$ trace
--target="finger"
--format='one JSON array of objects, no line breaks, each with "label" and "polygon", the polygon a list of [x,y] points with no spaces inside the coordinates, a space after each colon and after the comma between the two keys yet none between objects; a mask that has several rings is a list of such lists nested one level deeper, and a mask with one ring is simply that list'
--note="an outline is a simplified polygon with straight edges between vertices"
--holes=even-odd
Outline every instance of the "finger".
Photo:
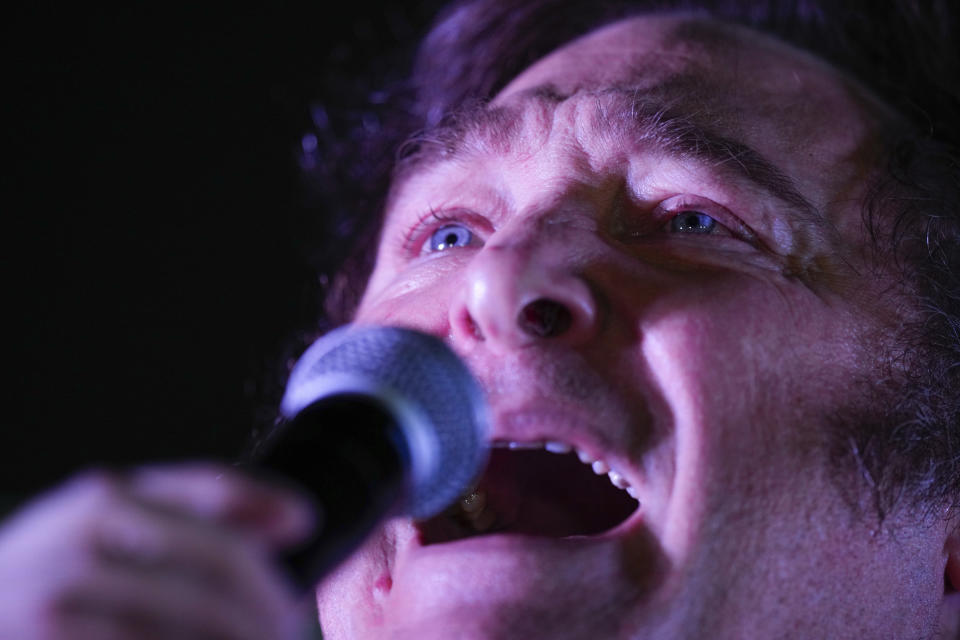
[{"label": "finger", "polygon": [[165,574],[194,582],[234,600],[239,606],[265,619],[282,619],[289,614],[293,597],[291,589],[272,565],[267,550],[255,541],[213,524],[134,504],[105,513],[97,525],[95,542],[99,555],[106,565],[113,565],[146,580]]},{"label": "finger", "polygon": [[[66,484],[43,495],[8,521],[0,533],[0,566],[5,581],[31,586],[38,590],[58,584],[61,571],[79,562],[92,551],[91,541],[95,525],[104,513],[127,500],[121,482],[113,475],[100,471],[91,471],[76,477]],[[44,566],[49,570],[37,570]]]},{"label": "finger", "polygon": [[103,611],[88,610],[80,607],[65,607],[58,611],[54,619],[45,624],[43,633],[39,636],[47,640],[172,640],[168,637],[164,637],[157,628],[141,628],[145,625],[131,625],[129,620],[125,620],[115,616],[106,615]]},{"label": "finger", "polygon": [[273,546],[285,546],[299,541],[306,537],[314,527],[314,514],[308,500],[290,489],[259,481],[241,472],[223,467],[199,463],[165,467],[147,467],[136,470],[129,477],[130,493],[143,500],[164,507],[189,512],[195,516],[247,531]]},{"label": "finger", "polygon": [[[130,615],[103,607],[86,610],[86,616],[53,615],[68,595],[106,593],[97,586],[103,572],[120,571],[141,584],[163,584],[173,581],[178,587],[165,593],[186,594],[199,590],[229,603],[232,620],[250,616],[262,621],[261,626],[281,628],[290,606],[284,586],[263,558],[262,547],[243,536],[177,511],[154,508],[130,496],[127,479],[111,474],[90,472],[51,494],[19,519],[19,525],[7,529],[5,549],[15,552],[3,566],[4,578],[16,582],[17,603],[5,598],[1,609],[4,618],[25,617],[33,622],[27,633],[20,633],[9,624],[0,624],[0,636],[59,638],[70,640],[87,637],[105,640],[115,636],[131,640],[152,637],[159,624],[155,615],[146,629],[136,606]],[[193,604],[203,611],[219,611],[197,594],[183,606],[174,602],[165,608],[175,611]],[[133,598],[138,589],[124,586],[117,594]],[[16,562],[18,556],[44,560],[39,570],[37,562]],[[161,597],[139,598],[138,602],[164,603]],[[165,637],[185,640],[185,633],[172,633]],[[255,630],[258,623],[248,622],[245,626]],[[262,638],[278,637],[264,632]]]},{"label": "finger", "polygon": [[82,630],[86,633],[95,630],[131,640],[147,637],[169,640],[216,638],[220,640],[271,640],[289,637],[286,633],[290,621],[260,616],[208,585],[186,578],[181,574],[154,574],[145,579],[144,575],[113,568],[89,574],[73,593],[67,593],[61,600],[62,628]]}]

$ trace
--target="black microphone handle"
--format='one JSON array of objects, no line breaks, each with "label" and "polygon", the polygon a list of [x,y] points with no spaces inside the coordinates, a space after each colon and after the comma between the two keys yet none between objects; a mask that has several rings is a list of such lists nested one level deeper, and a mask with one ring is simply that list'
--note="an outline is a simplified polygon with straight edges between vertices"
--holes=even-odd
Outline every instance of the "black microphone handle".
[{"label": "black microphone handle", "polygon": [[396,505],[404,492],[409,464],[409,452],[403,433],[389,411],[371,396],[345,393],[322,398],[301,411],[278,430],[254,461],[253,472],[275,482],[292,486],[314,502],[318,523],[311,538],[284,552],[279,560],[297,587],[306,593],[364,541],[373,529]]}]

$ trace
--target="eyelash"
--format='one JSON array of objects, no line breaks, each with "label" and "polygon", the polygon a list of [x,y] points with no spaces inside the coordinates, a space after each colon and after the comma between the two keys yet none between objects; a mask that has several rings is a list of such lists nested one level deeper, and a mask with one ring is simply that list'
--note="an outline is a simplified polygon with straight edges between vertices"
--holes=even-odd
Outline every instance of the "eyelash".
[{"label": "eyelash", "polygon": [[685,195],[680,197],[668,198],[656,206],[654,216],[661,230],[670,225],[675,218],[684,213],[691,212],[697,212],[706,214],[715,220],[735,239],[754,245],[758,244],[757,234],[739,218],[721,206],[705,199]]},{"label": "eyelash", "polygon": [[432,233],[439,229],[447,223],[457,222],[469,226],[464,220],[463,212],[456,210],[439,210],[431,207],[428,212],[420,216],[417,220],[401,238],[400,248],[404,255],[415,257],[420,255],[422,247]]},{"label": "eyelash", "polygon": [[[651,217],[655,224],[655,229],[664,232],[676,217],[687,212],[699,212],[708,215],[729,232],[730,237],[754,246],[758,245],[758,239],[755,233],[740,219],[725,209],[707,200],[685,195],[666,199],[656,206]],[[454,209],[436,209],[431,207],[426,213],[421,215],[401,238],[400,248],[404,255],[412,257],[420,256],[424,245],[433,233],[449,223],[461,224],[477,234],[478,225],[470,222],[471,216],[462,210]],[[648,227],[644,230],[639,230],[630,235],[647,236],[652,230]]]}]

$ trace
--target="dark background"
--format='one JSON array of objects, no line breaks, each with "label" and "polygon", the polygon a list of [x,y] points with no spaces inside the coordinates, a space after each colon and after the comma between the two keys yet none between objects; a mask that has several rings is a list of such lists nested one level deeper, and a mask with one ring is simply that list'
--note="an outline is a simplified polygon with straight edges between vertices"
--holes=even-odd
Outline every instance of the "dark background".
[{"label": "dark background", "polygon": [[164,3],[116,9],[36,3],[5,18],[4,146],[5,314],[14,321],[6,331],[8,410],[2,423],[0,489],[5,510],[84,467],[189,459],[232,459],[239,454],[252,427],[270,418],[270,374],[280,366],[292,335],[312,327],[319,307],[317,280],[303,249],[324,239],[307,237],[324,208],[305,200],[299,160],[301,138],[311,127],[311,105],[340,97],[336,77],[374,70],[385,53],[419,35],[437,3],[340,3],[336,14],[324,3],[266,6],[240,13],[239,5],[184,7]]}]

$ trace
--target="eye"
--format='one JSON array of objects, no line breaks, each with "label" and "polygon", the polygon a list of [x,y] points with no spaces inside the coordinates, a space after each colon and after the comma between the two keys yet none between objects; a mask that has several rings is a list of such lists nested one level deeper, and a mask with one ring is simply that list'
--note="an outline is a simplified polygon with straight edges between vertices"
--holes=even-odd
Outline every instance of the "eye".
[{"label": "eye", "polygon": [[470,246],[474,241],[474,234],[466,227],[459,224],[448,224],[439,228],[433,232],[424,244],[423,249],[423,253],[438,252],[453,248]]},{"label": "eye", "polygon": [[679,213],[669,220],[668,227],[671,233],[691,234],[712,234],[726,229],[713,217],[700,211],[692,210],[687,210]]},{"label": "eye", "polygon": [[662,201],[653,208],[650,216],[638,216],[638,220],[650,226],[630,232],[635,238],[651,240],[658,238],[671,243],[700,246],[705,242],[722,247],[726,250],[734,248],[734,240],[754,248],[758,246],[756,233],[736,215],[727,208],[708,198],[693,194],[679,194]]},{"label": "eye", "polygon": [[473,211],[457,207],[453,208],[430,209],[420,217],[398,237],[400,254],[408,260],[446,253],[452,250],[457,254],[464,250],[475,249],[483,246],[485,236],[492,232],[492,227],[487,219]]}]

